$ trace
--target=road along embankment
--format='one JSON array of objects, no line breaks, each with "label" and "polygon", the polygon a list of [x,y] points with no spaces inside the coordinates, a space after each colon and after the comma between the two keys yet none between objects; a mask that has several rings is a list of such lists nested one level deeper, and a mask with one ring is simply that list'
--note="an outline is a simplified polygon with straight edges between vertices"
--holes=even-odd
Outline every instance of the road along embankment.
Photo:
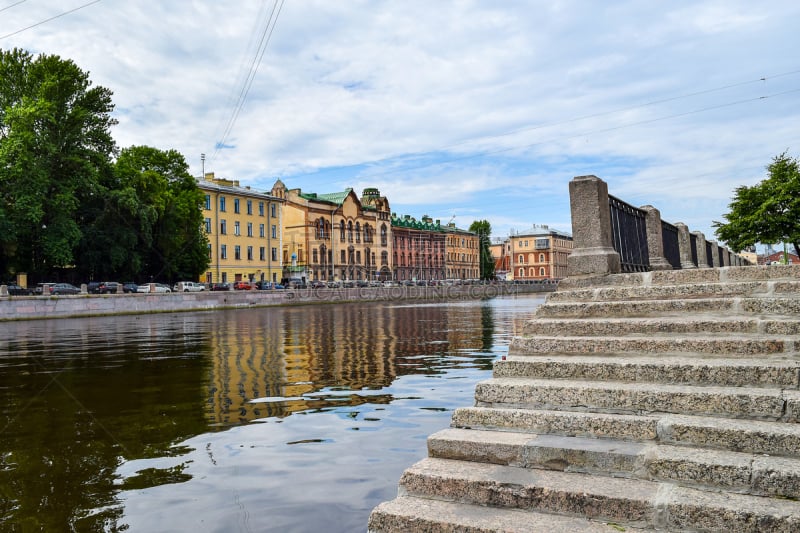
[{"label": "road along embankment", "polygon": [[0,298],[0,321],[139,314],[185,312],[292,305],[327,304],[372,301],[412,300],[445,300],[489,298],[509,295],[554,292],[557,283],[527,284],[502,283],[486,285],[463,285],[432,287],[410,286],[326,289],[297,289],[256,291],[239,291],[131,294],[55,296],[8,296]]}]

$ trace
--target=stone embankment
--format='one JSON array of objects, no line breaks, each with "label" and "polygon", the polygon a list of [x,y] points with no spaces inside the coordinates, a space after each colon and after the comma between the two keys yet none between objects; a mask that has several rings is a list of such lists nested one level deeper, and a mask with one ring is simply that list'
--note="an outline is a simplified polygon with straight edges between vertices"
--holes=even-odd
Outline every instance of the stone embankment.
[{"label": "stone embankment", "polygon": [[541,283],[519,284],[510,283],[440,286],[406,286],[329,289],[289,289],[285,290],[164,293],[57,296],[10,296],[0,297],[0,321],[116,315],[200,311],[292,305],[404,300],[448,300],[490,298],[505,295],[551,292],[555,291],[556,283]]},{"label": "stone embankment", "polygon": [[800,266],[711,268],[565,279],[511,345],[506,359],[496,362],[492,378],[477,385],[474,406],[455,410],[450,427],[428,438],[428,456],[404,472],[397,499],[378,505],[369,518],[370,532],[466,531],[657,531],[800,532]]}]

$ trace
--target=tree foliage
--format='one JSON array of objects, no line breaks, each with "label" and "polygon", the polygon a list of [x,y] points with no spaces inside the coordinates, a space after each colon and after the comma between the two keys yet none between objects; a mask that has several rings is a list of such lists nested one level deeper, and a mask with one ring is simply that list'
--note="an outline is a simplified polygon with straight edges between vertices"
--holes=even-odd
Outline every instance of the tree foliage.
[{"label": "tree foliage", "polygon": [[768,177],[754,186],[741,186],[736,189],[734,198],[729,206],[730,212],[723,215],[727,222],[714,221],[716,235],[736,252],[757,243],[790,243],[798,250],[800,243],[800,162],[795,158],[789,157],[785,152],[773,159],[772,163],[767,166]]},{"label": "tree foliage", "polygon": [[486,220],[474,221],[470,226],[468,230],[479,235],[480,245],[480,279],[485,280],[491,280],[495,278],[495,267],[494,260],[491,254],[490,246],[491,224]]},{"label": "tree foliage", "polygon": [[82,204],[101,189],[99,182],[108,169],[115,146],[109,128],[117,122],[112,117],[111,91],[102,87],[93,87],[87,75],[71,61],[43,54],[35,58],[25,51],[15,49],[9,52],[0,51],[0,192],[0,267],[4,271],[26,271],[37,277],[75,264],[77,247],[82,235]]}]

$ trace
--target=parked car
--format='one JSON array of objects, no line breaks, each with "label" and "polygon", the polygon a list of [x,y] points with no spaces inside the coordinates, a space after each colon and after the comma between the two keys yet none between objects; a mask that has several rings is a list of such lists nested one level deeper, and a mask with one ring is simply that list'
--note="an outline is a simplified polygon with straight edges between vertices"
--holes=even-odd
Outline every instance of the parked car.
[{"label": "parked car", "polygon": [[228,283],[213,283],[211,286],[210,290],[213,291],[228,291],[232,290],[231,285]]},{"label": "parked car", "polygon": [[238,281],[234,282],[233,287],[236,290],[251,290],[253,289],[253,285],[248,281]]},{"label": "parked car", "polygon": [[115,294],[119,291],[120,287],[120,283],[116,282],[110,282],[102,282],[97,290],[101,294]]},{"label": "parked car", "polygon": [[155,286],[155,292],[158,293],[169,293],[173,292],[170,286],[166,284],[160,283],[156,283]]},{"label": "parked car", "polygon": [[87,283],[87,292],[90,294],[100,294],[100,290],[101,282],[95,281],[91,281]]},{"label": "parked car", "polygon": [[326,288],[327,286],[325,282],[317,280],[315,280],[310,282],[310,287],[313,289],[319,289]]},{"label": "parked car", "polygon": [[50,286],[50,295],[65,295],[80,294],[80,289],[72,284],[66,283],[57,283]]},{"label": "parked car", "polygon": [[123,292],[126,293],[137,293],[138,291],[138,286],[136,283],[132,282],[124,282],[123,285]]},{"label": "parked car", "polygon": [[182,290],[184,292],[198,292],[206,290],[206,286],[198,282],[188,281],[178,282],[174,287],[175,292]]},{"label": "parked car", "polygon": [[8,294],[14,296],[26,296],[34,294],[34,290],[23,287],[15,283],[10,283],[5,286],[7,286]]}]

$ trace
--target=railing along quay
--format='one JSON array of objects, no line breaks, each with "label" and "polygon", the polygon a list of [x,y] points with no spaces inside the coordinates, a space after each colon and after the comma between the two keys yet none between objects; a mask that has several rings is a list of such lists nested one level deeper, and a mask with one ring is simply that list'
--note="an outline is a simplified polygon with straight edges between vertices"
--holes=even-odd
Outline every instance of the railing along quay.
[{"label": "railing along quay", "polygon": [[608,194],[607,184],[595,175],[575,177],[569,184],[574,248],[568,259],[568,276],[601,275],[625,272],[642,272],[658,270],[684,269],[751,265],[748,261],[712,240],[707,240],[701,232],[690,232],[686,224],[663,221],[659,210],[650,205],[637,207]]}]

